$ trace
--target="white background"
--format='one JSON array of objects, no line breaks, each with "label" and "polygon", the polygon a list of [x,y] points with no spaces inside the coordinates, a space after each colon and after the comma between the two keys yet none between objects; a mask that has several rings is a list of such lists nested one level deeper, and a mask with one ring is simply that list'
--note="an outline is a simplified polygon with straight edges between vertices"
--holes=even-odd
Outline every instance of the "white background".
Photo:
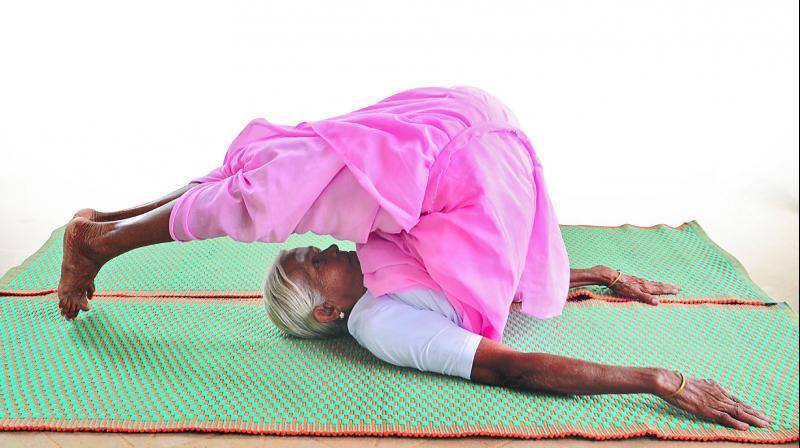
[{"label": "white background", "polygon": [[0,8],[0,151],[2,155],[0,270],[18,264],[82,206],[108,211],[144,203],[176,189],[220,164],[229,143],[249,120],[258,116],[283,125],[329,117],[369,105],[398,91],[421,86],[473,85],[491,92],[514,110],[539,154],[560,222],[568,224],[678,224],[696,218],[716,241],[742,260],[760,284],[774,296],[797,298],[798,166],[798,5],[796,1],[565,1],[473,2],[463,1],[346,2],[342,1],[217,2],[4,2]]}]

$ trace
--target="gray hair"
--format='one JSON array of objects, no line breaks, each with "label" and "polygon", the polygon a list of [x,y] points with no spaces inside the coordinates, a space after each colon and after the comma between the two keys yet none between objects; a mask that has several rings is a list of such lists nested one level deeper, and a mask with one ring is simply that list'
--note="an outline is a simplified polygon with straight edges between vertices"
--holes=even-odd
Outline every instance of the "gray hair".
[{"label": "gray hair", "polygon": [[305,281],[292,281],[286,273],[279,260],[289,251],[282,248],[266,275],[262,293],[269,318],[283,333],[303,338],[323,338],[337,336],[347,333],[347,329],[342,320],[325,323],[318,322],[313,315],[313,309],[325,301],[324,296]]}]

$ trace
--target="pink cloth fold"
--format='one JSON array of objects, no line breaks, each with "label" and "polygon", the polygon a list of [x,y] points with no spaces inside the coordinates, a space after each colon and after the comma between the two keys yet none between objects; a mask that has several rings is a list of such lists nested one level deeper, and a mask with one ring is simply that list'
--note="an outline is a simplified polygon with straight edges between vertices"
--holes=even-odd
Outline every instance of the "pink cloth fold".
[{"label": "pink cloth fold", "polygon": [[497,341],[501,338],[512,299],[522,299],[522,311],[541,319],[559,315],[566,300],[569,278],[569,263],[553,207],[548,196],[540,162],[512,112],[492,95],[473,87],[430,87],[403,91],[372,105],[331,119],[301,123],[292,127],[272,124],[262,119],[253,120],[230,145],[222,165],[194,182],[203,182],[176,200],[170,220],[170,233],[177,242],[228,235],[238,241],[283,242],[290,234],[310,231],[356,242],[366,287],[376,296],[420,285],[443,292],[461,317],[464,328]]}]

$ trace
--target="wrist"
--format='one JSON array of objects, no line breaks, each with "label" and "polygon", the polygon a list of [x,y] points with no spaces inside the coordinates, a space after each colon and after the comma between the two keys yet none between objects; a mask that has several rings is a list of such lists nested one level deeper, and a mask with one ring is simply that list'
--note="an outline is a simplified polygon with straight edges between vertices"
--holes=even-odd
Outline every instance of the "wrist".
[{"label": "wrist", "polygon": [[653,390],[652,394],[662,397],[673,393],[680,387],[680,376],[675,371],[661,368],[654,368],[653,373],[652,384]]},{"label": "wrist", "polygon": [[589,269],[594,273],[596,284],[607,286],[613,282],[618,276],[620,271],[616,269],[607,266],[598,265]]}]

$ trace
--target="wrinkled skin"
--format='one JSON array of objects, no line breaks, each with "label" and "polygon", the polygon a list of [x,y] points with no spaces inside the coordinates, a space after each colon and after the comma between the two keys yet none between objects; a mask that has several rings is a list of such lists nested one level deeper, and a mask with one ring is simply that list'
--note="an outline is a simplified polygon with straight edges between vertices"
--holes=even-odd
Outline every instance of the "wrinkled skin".
[{"label": "wrinkled skin", "polygon": [[610,289],[618,295],[652,305],[658,305],[659,301],[656,295],[669,294],[675,294],[681,290],[678,286],[671,284],[647,280],[642,278],[631,276],[623,273],[620,278]]},{"label": "wrinkled skin", "polygon": [[[669,403],[692,414],[738,430],[748,430],[750,425],[761,427],[768,426],[773,423],[773,419],[753,408],[728,392],[713,380],[687,377],[685,388],[677,397],[667,398],[668,393],[659,396]],[[674,388],[670,389],[670,393],[676,391],[679,385],[679,376],[675,374]]]},{"label": "wrinkled skin", "polygon": [[107,226],[90,221],[83,217],[72,218],[65,230],[63,244],[63,255],[60,280],[57,291],[59,299],[60,314],[68,320],[74,320],[80,311],[89,311],[91,307],[88,301],[92,299],[95,291],[94,279],[100,269],[107,260],[95,250],[92,243],[105,231]]}]

